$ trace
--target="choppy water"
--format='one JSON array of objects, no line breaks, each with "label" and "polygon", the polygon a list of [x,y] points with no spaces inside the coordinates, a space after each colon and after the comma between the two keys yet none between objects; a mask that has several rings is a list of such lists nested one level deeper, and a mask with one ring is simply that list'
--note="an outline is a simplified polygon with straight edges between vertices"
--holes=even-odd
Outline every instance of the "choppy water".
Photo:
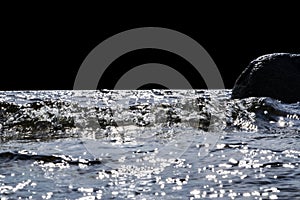
[{"label": "choppy water", "polygon": [[300,119],[300,103],[284,104],[269,98],[249,98],[241,100],[230,100],[230,90],[193,90],[105,91],[26,91],[0,92],[0,199],[124,199],[195,199],[199,198],[250,199],[300,199]]}]

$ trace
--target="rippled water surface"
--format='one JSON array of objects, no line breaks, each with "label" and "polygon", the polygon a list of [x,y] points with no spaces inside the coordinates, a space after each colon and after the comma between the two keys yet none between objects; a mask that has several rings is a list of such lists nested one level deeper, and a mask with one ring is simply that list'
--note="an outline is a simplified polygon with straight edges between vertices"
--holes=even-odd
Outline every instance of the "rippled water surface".
[{"label": "rippled water surface", "polygon": [[300,199],[300,120],[300,103],[285,104],[269,98],[250,98],[239,100],[230,100],[231,90],[160,90],[137,91],[28,91],[0,92],[0,199],[124,199],[207,199],[211,198],[238,199]]}]

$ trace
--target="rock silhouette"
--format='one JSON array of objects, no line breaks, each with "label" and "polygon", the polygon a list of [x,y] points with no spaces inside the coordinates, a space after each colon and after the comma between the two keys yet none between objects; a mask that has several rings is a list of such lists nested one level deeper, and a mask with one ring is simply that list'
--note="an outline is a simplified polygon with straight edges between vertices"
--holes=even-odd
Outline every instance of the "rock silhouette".
[{"label": "rock silhouette", "polygon": [[248,66],[241,74],[236,81],[232,91],[232,98],[234,99],[238,98],[255,97],[270,97],[281,101],[285,103],[294,103],[300,101],[300,54],[278,53],[274,53],[261,56],[251,62]]}]

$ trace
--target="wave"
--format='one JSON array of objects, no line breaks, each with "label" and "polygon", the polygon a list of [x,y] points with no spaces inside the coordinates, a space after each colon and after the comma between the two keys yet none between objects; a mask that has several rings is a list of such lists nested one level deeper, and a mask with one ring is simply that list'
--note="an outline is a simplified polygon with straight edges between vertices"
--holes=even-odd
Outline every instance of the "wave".
[{"label": "wave", "polygon": [[96,133],[97,137],[102,138],[108,137],[123,127],[130,127],[139,130],[147,128],[171,129],[175,127],[185,127],[206,132],[218,132],[246,131],[253,132],[258,131],[271,132],[294,132],[299,133],[299,123],[300,107],[299,103],[289,104],[284,104],[279,101],[269,98],[258,98],[254,97],[236,100],[230,100],[231,90],[171,90],[127,91],[32,91],[0,92],[0,133],[2,142],[13,140],[44,140],[74,137],[82,137],[84,133]]}]

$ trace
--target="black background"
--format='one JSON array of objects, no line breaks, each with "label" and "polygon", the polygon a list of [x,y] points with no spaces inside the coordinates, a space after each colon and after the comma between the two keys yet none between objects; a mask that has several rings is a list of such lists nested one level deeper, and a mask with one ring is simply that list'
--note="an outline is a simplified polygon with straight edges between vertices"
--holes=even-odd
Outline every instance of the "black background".
[{"label": "black background", "polygon": [[[296,11],[289,10],[296,6],[283,7],[279,6],[276,10],[272,8],[257,9],[241,10],[237,12],[226,11],[221,13],[216,11],[206,12],[204,5],[190,11],[184,8],[171,14],[164,9],[162,13],[152,9],[146,12],[142,9],[124,9],[120,12],[113,8],[109,10],[104,6],[89,5],[91,6],[74,9],[70,7],[56,7],[44,6],[40,8],[22,9],[22,5],[19,9],[10,8],[7,12],[1,14],[1,61],[0,90],[45,90],[72,89],[77,72],[81,64],[90,51],[104,40],[115,34],[132,28],[153,26],[174,29],[191,37],[204,47],[216,63],[222,75],[226,88],[232,88],[236,79],[250,61],[264,54],[280,52],[300,53],[300,44],[299,17]],[[99,84],[99,88],[104,87],[108,88],[112,87],[111,78],[112,74],[124,73],[124,70],[116,70],[122,66],[129,66],[133,67],[139,64],[156,61],[172,67],[179,64],[186,64],[174,55],[169,55],[156,51],[146,50],[131,53],[116,60],[113,65],[114,67],[107,78],[102,80],[105,84]],[[199,87],[206,88],[203,80],[199,80]],[[192,11],[193,15],[186,15]],[[167,10],[173,10],[169,6]]]}]

